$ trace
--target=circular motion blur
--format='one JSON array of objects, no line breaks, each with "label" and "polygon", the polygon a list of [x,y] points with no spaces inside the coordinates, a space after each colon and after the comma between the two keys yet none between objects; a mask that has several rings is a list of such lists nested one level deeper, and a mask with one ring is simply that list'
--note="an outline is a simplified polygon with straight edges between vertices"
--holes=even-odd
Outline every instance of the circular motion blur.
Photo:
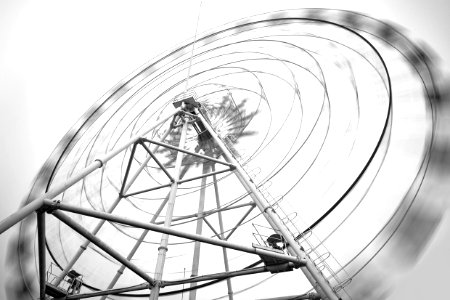
[{"label": "circular motion blur", "polygon": [[346,11],[306,9],[260,15],[228,24],[197,37],[193,41],[156,58],[119,83],[92,107],[66,135],[40,171],[24,206],[38,205],[29,211],[35,212],[21,223],[17,238],[10,246],[12,274],[8,293],[12,299],[142,299],[324,299],[385,299],[389,286],[389,280],[414,261],[441,218],[440,204],[448,188],[444,184],[447,173],[444,162],[448,154],[445,118],[447,114],[446,91],[439,86],[440,79],[431,55],[392,26],[363,15]]}]

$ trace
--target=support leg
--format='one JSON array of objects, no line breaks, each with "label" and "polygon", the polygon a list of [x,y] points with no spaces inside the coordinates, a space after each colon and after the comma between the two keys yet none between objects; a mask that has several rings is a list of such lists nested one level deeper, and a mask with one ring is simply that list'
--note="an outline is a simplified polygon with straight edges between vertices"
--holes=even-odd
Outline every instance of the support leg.
[{"label": "support leg", "polygon": [[37,211],[37,218],[38,240],[38,245],[39,267],[39,275],[40,295],[40,299],[45,300],[46,282],[46,259],[45,236],[45,212]]},{"label": "support leg", "polygon": [[[223,235],[224,229],[222,215],[221,211],[219,210],[221,205],[220,200],[218,186],[217,182],[216,175],[213,175],[213,180],[215,195],[216,202],[216,206],[218,210],[218,213],[219,227],[221,235],[220,238],[224,240],[224,233]],[[225,271],[229,273],[229,266],[228,259],[227,250],[224,246],[222,249]],[[227,277],[227,286],[228,296],[229,300],[233,300],[233,292],[232,288],[231,279]],[[212,165],[212,170],[214,173],[215,169],[215,165]]]},{"label": "support leg", "polygon": [[[206,177],[203,177],[201,181],[200,197],[199,201],[198,214],[196,234],[202,235],[203,215],[204,209],[206,181]],[[199,263],[200,255],[200,251],[201,243],[197,241],[194,244],[194,253],[192,267],[191,277],[198,276]],[[189,294],[189,300],[196,300],[196,295],[197,289],[192,289]],[[204,163],[203,162],[203,166],[202,175],[209,173],[209,165]],[[195,287],[198,284],[196,282],[192,282],[190,285],[191,288]]]},{"label": "support leg", "polygon": [[[160,246],[158,249],[158,257],[156,266],[155,271],[155,278],[156,284],[151,290],[149,300],[156,300],[159,296],[160,286],[159,284],[162,279],[162,275],[166,256],[169,234],[163,234],[161,240]],[[180,172],[183,155],[182,151],[177,153],[173,177],[174,181],[172,184],[168,202],[164,227],[168,228],[171,224],[176,197],[180,176]],[[179,145],[179,148],[184,148],[186,137],[188,121],[186,117],[182,117],[184,118],[184,123],[182,129]]]}]

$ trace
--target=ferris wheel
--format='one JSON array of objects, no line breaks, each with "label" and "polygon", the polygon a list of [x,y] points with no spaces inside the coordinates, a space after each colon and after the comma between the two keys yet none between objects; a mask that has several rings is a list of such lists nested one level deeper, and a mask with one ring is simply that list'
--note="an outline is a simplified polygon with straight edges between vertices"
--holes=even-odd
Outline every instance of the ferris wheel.
[{"label": "ferris wheel", "polygon": [[420,208],[441,197],[445,188],[440,161],[446,154],[443,117],[447,110],[438,86],[433,62],[426,52],[390,25],[360,14],[344,11],[308,9],[272,13],[241,20],[206,33],[150,62],[120,82],[92,107],[66,135],[40,171],[23,208],[0,224],[0,233],[22,220],[15,246],[17,250],[14,293],[20,299],[81,299],[95,297],[99,299],[294,299],[379,299],[384,290],[383,277],[392,272],[392,262],[405,249],[424,247],[413,242],[432,234],[433,227],[417,229],[414,217]]}]

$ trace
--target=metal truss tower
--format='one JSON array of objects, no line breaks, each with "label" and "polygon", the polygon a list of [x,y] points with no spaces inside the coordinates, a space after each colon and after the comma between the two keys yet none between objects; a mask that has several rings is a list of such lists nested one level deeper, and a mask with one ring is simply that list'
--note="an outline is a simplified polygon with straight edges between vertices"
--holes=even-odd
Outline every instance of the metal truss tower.
[{"label": "metal truss tower", "polygon": [[[174,104],[177,109],[167,117],[163,118],[160,123],[171,122],[170,128],[164,137],[170,136],[176,127],[182,128],[178,146],[148,139],[143,135],[133,137],[127,143],[101,158],[97,159],[80,173],[75,175],[66,183],[53,189],[12,215],[1,224],[0,234],[35,211],[37,215],[39,254],[40,299],[46,299],[46,294],[56,298],[77,299],[99,296],[105,299],[106,295],[137,290],[150,289],[150,299],[158,299],[161,288],[173,285],[195,284],[204,281],[223,279],[228,280],[229,298],[233,298],[233,292],[229,278],[263,272],[277,273],[300,268],[317,292],[306,295],[304,299],[340,299],[328,281],[306,253],[287,226],[251,179],[227,146],[212,127],[200,105],[192,97],[180,100]],[[202,235],[201,223],[207,219],[198,218],[196,233],[184,232],[171,228],[174,208],[177,203],[177,191],[180,184],[198,179],[204,182],[207,177],[212,177],[217,189],[216,175],[229,172],[235,175],[253,201],[244,205],[249,207],[247,214],[232,228],[234,232],[252,209],[256,207],[285,244],[287,252],[279,249],[265,246],[238,244],[227,241],[232,232],[224,237],[222,225],[216,239]],[[129,161],[117,199],[106,212],[85,209],[50,199],[68,189],[95,170],[104,166],[111,158],[131,147]],[[91,243],[118,261],[123,265],[105,290],[81,294],[67,295],[59,286],[71,272],[74,266]],[[45,249],[46,213],[54,216],[86,239],[74,256],[55,280],[48,283]],[[164,267],[170,236],[176,236],[195,241],[192,278],[174,281],[164,281]],[[140,222],[128,217],[122,217],[114,214],[114,209],[124,198],[162,188],[169,188],[170,192],[158,209],[149,223]],[[106,221],[146,229],[127,256],[123,256],[110,246],[96,236]],[[157,261],[153,279],[130,261],[149,231],[162,233],[158,253],[154,253]],[[226,272],[198,276],[199,253],[202,243],[222,247]],[[128,194],[128,189],[144,167],[152,159],[160,167],[171,183]],[[227,248],[259,255],[266,266],[231,272],[228,268]],[[203,159],[203,174],[192,178],[181,178],[183,157],[189,156]],[[199,144],[210,147],[204,151],[210,155],[205,155],[185,150],[186,137],[189,125],[199,131]],[[127,288],[114,289],[115,284],[126,267],[143,279],[147,283]],[[160,161],[155,153],[159,146],[176,151],[176,160],[172,175]],[[101,220],[91,232],[79,224],[72,218],[66,212],[92,217]],[[135,159],[134,155],[137,147],[142,147],[148,154],[147,160],[135,174],[130,174],[131,165]],[[222,223],[222,211],[234,209],[237,207],[221,208],[217,194],[217,208],[214,212]],[[204,186],[199,204],[198,215],[202,217],[204,204]],[[165,209],[164,224],[155,225],[156,218]],[[191,289],[190,299],[195,299],[195,289]],[[77,277],[72,274],[70,283],[76,282]],[[223,166],[222,170],[216,171],[217,166]],[[211,155],[219,153],[221,158]],[[148,130],[154,129],[158,123]]]}]

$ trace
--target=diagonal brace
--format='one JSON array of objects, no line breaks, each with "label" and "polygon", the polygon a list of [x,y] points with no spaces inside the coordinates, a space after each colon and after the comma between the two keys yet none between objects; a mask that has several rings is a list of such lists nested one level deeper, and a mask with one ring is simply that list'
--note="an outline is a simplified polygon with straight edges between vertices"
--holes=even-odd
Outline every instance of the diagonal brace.
[{"label": "diagonal brace", "polygon": [[[66,216],[57,210],[58,209],[96,218],[127,225],[134,227],[172,235],[187,239],[199,241],[218,246],[229,248],[236,250],[253,254],[262,255],[275,258],[289,262],[293,262],[302,266],[304,266],[306,262],[304,256],[293,256],[248,246],[246,246],[204,236],[180,231],[174,229],[156,225],[138,221],[98,211],[82,208],[75,206],[62,203],[56,203],[46,200],[45,204],[49,206],[49,209],[54,209],[53,214],[59,218],[64,218],[63,222],[68,219],[75,228],[77,228],[77,232],[81,232],[86,233],[86,238],[92,238],[91,242],[95,243],[92,241],[100,242],[104,248],[114,251],[86,230]],[[129,265],[136,267],[119,254],[115,257],[108,252],[106,252],[131,269]],[[151,279],[151,285],[154,281],[145,274],[146,278]]]},{"label": "diagonal brace", "polygon": [[169,187],[173,184],[171,183],[167,184],[161,185],[158,186],[146,189],[135,192],[129,193],[125,195],[123,195],[124,198],[140,194],[156,190],[167,187]]},{"label": "diagonal brace", "polygon": [[169,178],[171,182],[174,182],[174,179],[163,165],[156,157],[143,141],[143,139],[142,138],[139,142],[158,165]]},{"label": "diagonal brace", "polygon": [[144,138],[142,138],[143,141],[147,141],[147,142],[161,146],[187,154],[194,156],[220,164],[227,166],[234,169],[235,167],[233,164],[216,159],[212,157],[200,154],[187,150],[176,147],[169,144],[155,141]]},{"label": "diagonal brace", "polygon": [[[255,202],[251,202],[247,203],[231,206],[220,208],[218,208],[212,209],[203,213],[204,218],[205,217],[216,213],[220,213],[220,212],[239,208],[247,206],[255,206]],[[198,213],[194,213],[196,214],[192,214],[173,218],[173,221],[178,221],[196,217],[200,217]],[[158,225],[165,223],[162,221],[159,221],[154,223]]]},{"label": "diagonal brace", "polygon": [[74,221],[69,217],[65,214],[57,210],[50,212],[57,218],[68,226],[91,242],[104,251],[112,257],[127,267],[132,271],[149,283],[151,286],[155,286],[155,281],[149,275],[144,272],[134,264],[130,262],[115,250],[110,247],[105,243]]},{"label": "diagonal brace", "polygon": [[163,281],[160,286],[170,286],[189,283],[194,282],[199,282],[204,281],[215,280],[219,279],[220,280],[238,276],[248,275],[266,272],[270,272],[272,270],[279,270],[279,272],[287,271],[291,270],[296,267],[293,263],[286,263],[284,264],[276,265],[259,267],[255,268],[251,268],[234,271],[217,273],[187,278],[179,280],[171,281]]},{"label": "diagonal brace", "polygon": [[225,240],[228,240],[231,236],[236,230],[244,221],[247,217],[252,211],[255,207],[256,206],[251,206],[244,215],[237,223],[233,228],[228,234],[225,238]]},{"label": "diagonal brace", "polygon": [[179,182],[180,184],[183,183],[199,179],[206,177],[211,176],[217,175],[225,172],[232,171],[235,169],[233,168],[230,167],[230,168],[223,170],[212,172],[204,174],[190,178],[181,180]]},{"label": "diagonal brace", "polygon": [[150,287],[148,283],[143,283],[138,285],[129,287],[120,288],[114,289],[110,289],[99,291],[89,293],[79,294],[69,295],[64,298],[65,300],[80,299],[89,298],[99,296],[104,296],[111,295],[128,292],[134,291],[138,291],[142,290],[147,289]]}]

